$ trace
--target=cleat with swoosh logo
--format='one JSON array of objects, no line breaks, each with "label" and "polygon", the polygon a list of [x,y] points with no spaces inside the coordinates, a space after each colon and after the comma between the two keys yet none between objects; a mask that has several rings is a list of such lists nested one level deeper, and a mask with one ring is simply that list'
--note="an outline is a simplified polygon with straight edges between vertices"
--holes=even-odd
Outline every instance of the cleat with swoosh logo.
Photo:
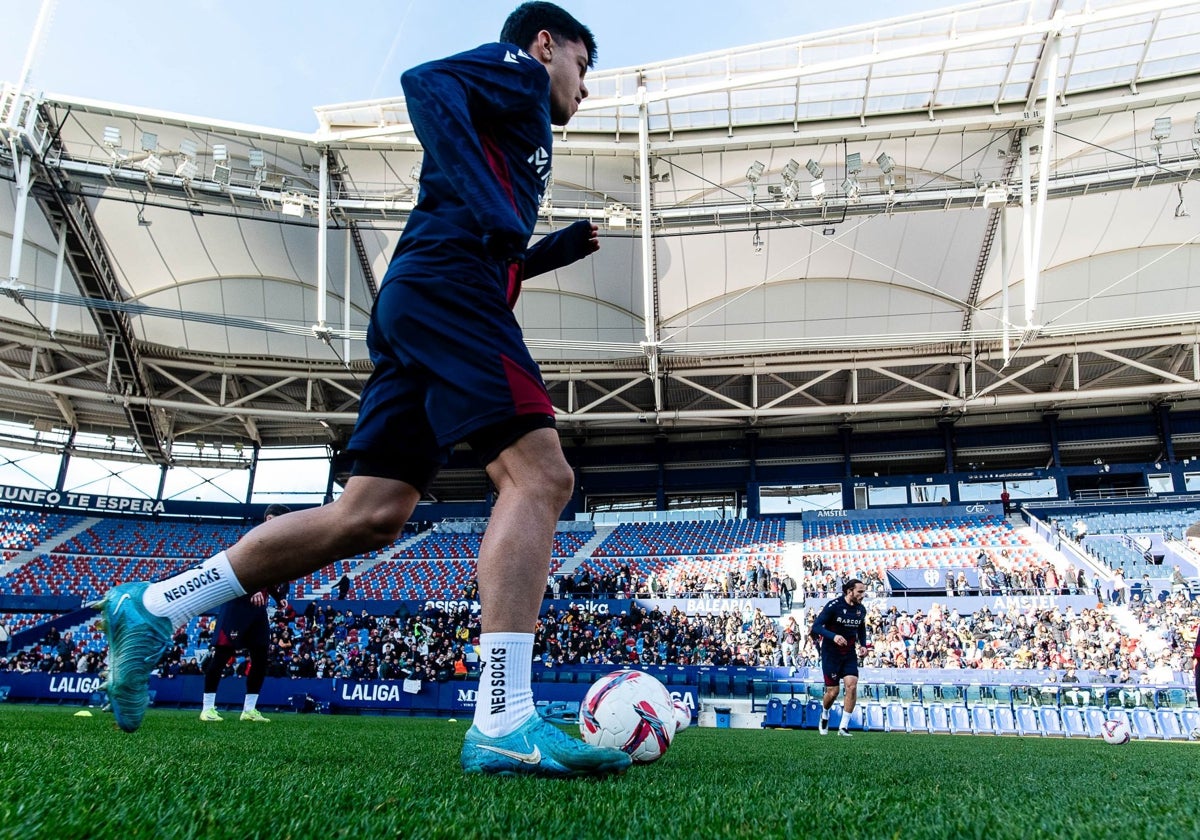
[{"label": "cleat with swoosh logo", "polygon": [[550,777],[600,776],[623,773],[631,764],[631,756],[617,749],[592,746],[572,737],[535,714],[513,732],[503,736],[488,737],[473,725],[467,732],[461,754],[461,761],[464,772],[471,774],[504,775],[532,775]]},{"label": "cleat with swoosh logo", "polygon": [[173,628],[169,619],[151,614],[143,605],[143,594],[148,586],[147,581],[119,585],[110,590],[101,601],[88,605],[102,611],[102,625],[109,645],[107,694],[117,724],[123,731],[132,732],[140,727],[149,703],[148,680],[150,673],[170,646]]}]

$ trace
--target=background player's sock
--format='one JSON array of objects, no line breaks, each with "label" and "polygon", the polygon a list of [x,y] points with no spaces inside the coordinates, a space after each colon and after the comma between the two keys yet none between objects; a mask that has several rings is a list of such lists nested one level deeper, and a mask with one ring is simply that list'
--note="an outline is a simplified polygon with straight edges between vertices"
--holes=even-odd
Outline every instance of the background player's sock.
[{"label": "background player's sock", "polygon": [[237,597],[244,595],[245,591],[234,574],[226,554],[223,550],[199,566],[169,578],[149,585],[145,591],[143,602],[147,610],[153,614],[170,619],[174,627],[180,627],[190,619]]},{"label": "background player's sock", "polygon": [[247,693],[245,696],[243,712],[251,712],[256,710],[256,706],[259,695]]},{"label": "background player's sock", "polygon": [[202,710],[215,709],[215,704],[216,692],[211,693],[204,693],[202,701]]},{"label": "background player's sock", "polygon": [[534,634],[512,633],[485,633],[480,636],[479,646],[481,665],[480,680],[475,709],[474,724],[486,737],[497,737],[508,734],[535,713],[530,682]]}]

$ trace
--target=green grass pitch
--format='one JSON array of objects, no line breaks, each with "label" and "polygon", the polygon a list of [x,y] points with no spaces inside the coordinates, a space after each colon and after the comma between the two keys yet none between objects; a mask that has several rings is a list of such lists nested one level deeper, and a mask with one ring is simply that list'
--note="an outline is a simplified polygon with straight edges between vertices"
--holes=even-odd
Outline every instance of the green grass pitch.
[{"label": "green grass pitch", "polygon": [[469,720],[275,714],[270,725],[241,724],[233,713],[221,724],[201,724],[195,712],[152,710],[139,733],[117,732],[108,714],[74,718],[75,707],[0,705],[0,838],[369,838],[639,838],[1032,838],[1200,838],[1200,807],[1196,800],[1200,743],[1137,743],[1115,748],[1095,740],[910,735],[869,733],[846,739],[804,731],[687,729],[659,762],[604,781],[464,777],[458,767],[458,751]]}]

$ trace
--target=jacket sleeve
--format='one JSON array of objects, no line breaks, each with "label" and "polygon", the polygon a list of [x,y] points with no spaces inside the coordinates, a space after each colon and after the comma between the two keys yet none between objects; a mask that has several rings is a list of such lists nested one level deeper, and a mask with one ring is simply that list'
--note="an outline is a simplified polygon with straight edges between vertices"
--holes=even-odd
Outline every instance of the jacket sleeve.
[{"label": "jacket sleeve", "polygon": [[812,625],[812,634],[820,636],[831,641],[838,635],[825,626],[832,614],[832,605],[827,603],[817,616]]},{"label": "jacket sleeve", "polygon": [[582,219],[566,227],[545,236],[528,249],[525,256],[525,277],[528,278],[564,267],[587,256],[592,253],[591,238],[591,221]]},{"label": "jacket sleeve", "polygon": [[478,130],[478,124],[499,123],[508,119],[535,118],[549,103],[549,77],[539,61],[504,44],[488,44],[465,53],[420,65],[405,72],[401,78],[408,115],[424,150],[436,160],[441,171],[470,193],[470,206],[484,237],[484,246],[497,258],[521,258],[528,244],[528,233],[496,173]]}]

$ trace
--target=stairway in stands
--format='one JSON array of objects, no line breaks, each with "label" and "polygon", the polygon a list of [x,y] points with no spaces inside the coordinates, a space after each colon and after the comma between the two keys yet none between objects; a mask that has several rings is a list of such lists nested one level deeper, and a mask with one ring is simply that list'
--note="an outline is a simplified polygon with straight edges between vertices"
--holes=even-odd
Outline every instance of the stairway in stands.
[{"label": "stairway in stands", "polygon": [[571,557],[564,560],[563,565],[555,572],[560,575],[572,575],[586,560],[590,559],[594,551],[618,526],[614,524],[596,524],[594,536],[581,546]]},{"label": "stairway in stands", "polygon": [[4,563],[0,563],[0,576],[7,575],[29,562],[44,554],[49,554],[58,546],[70,540],[79,534],[102,522],[100,518],[84,518],[78,524],[59,532],[47,536],[41,543],[26,551],[22,551],[9,561]]}]

